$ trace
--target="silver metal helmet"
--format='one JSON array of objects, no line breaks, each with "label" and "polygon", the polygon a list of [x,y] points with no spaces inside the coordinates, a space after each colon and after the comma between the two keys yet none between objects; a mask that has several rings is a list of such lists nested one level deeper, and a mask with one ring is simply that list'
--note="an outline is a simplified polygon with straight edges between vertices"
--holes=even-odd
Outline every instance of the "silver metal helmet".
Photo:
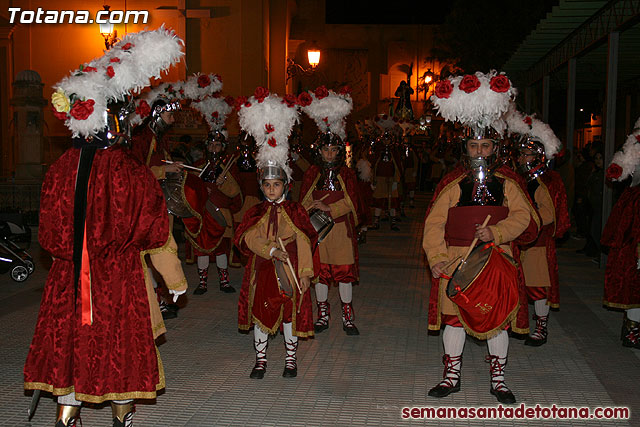
[{"label": "silver metal helmet", "polygon": [[523,153],[524,150],[528,150],[535,156],[533,160],[518,165],[520,172],[528,181],[532,180],[545,173],[547,169],[547,160],[545,154],[545,147],[539,139],[532,137],[528,137],[518,144],[518,153],[521,155],[530,153]]},{"label": "silver metal helmet", "polygon": [[165,96],[161,95],[152,103],[149,125],[152,131],[158,136],[162,134],[171,126],[165,122],[162,117],[162,113],[167,112],[172,112],[181,110],[181,105],[179,101],[172,101]]},{"label": "silver metal helmet", "polygon": [[130,115],[135,111],[135,105],[128,97],[127,99],[109,102],[107,109],[104,114],[104,128],[95,135],[84,138],[80,137],[74,138],[74,145],[81,146],[91,145],[100,148],[107,148],[116,144],[128,145],[130,141],[131,133]]},{"label": "silver metal helmet", "polygon": [[289,181],[286,171],[282,167],[278,165],[273,162],[269,161],[267,165],[263,167],[258,169],[258,181],[260,185],[261,191],[263,191],[262,186],[264,180],[271,179],[281,180],[283,182],[284,188],[283,196],[286,198],[289,190],[289,185],[287,185]]},{"label": "silver metal helmet", "polygon": [[[341,138],[336,134],[329,131],[325,133],[319,132],[315,142],[318,149],[318,154],[323,168],[334,168],[340,166],[345,163],[346,152],[345,145]],[[322,147],[338,147],[339,152],[333,162],[325,162],[322,157]]]}]

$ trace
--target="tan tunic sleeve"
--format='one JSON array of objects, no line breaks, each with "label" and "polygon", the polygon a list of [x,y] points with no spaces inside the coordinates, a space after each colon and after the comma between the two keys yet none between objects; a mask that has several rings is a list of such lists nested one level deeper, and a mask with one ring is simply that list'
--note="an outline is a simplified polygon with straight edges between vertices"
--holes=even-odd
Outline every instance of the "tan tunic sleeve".
[{"label": "tan tunic sleeve", "polygon": [[428,262],[431,267],[438,263],[449,259],[447,246],[445,240],[445,227],[447,220],[449,208],[456,203],[460,196],[459,186],[455,185],[450,188],[442,191],[432,207],[430,212],[425,221],[423,240],[423,248],[426,254]]},{"label": "tan tunic sleeve", "polygon": [[314,277],[313,263],[312,252],[310,243],[307,237],[303,235],[297,234],[296,237],[297,252],[298,262],[298,277]]},{"label": "tan tunic sleeve", "polygon": [[530,220],[530,216],[529,205],[525,195],[520,187],[510,180],[505,180],[504,191],[505,189],[505,200],[504,205],[509,208],[509,212],[508,217],[489,227],[493,234],[495,244],[500,245],[514,240],[528,227]]},{"label": "tan tunic sleeve", "polygon": [[187,289],[187,283],[178,254],[178,247],[171,233],[167,244],[158,250],[153,250],[149,252],[150,259],[153,266],[160,274],[169,290],[181,291]]},{"label": "tan tunic sleeve", "polygon": [[240,193],[240,187],[234,177],[229,173],[228,173],[224,182],[222,185],[218,187],[221,192],[228,197],[232,198],[236,196]]},{"label": "tan tunic sleeve", "polygon": [[244,240],[251,251],[265,259],[271,258],[270,252],[272,248],[276,248],[278,247],[275,242],[267,237],[267,220],[257,226],[252,228],[245,233]]},{"label": "tan tunic sleeve", "polygon": [[351,208],[345,197],[334,203],[329,204],[330,210],[331,215],[334,220],[342,216],[348,214],[351,210]]},{"label": "tan tunic sleeve", "polygon": [[150,168],[157,180],[166,179],[166,174],[165,167],[163,166],[151,166]]},{"label": "tan tunic sleeve", "polygon": [[544,185],[540,185],[536,190],[535,195],[534,193],[536,203],[541,217],[543,225],[547,225],[553,223],[555,220],[555,211],[551,197],[547,189]]},{"label": "tan tunic sleeve", "polygon": [[299,156],[298,160],[295,162],[298,167],[304,172],[312,165],[304,158],[305,157]]}]

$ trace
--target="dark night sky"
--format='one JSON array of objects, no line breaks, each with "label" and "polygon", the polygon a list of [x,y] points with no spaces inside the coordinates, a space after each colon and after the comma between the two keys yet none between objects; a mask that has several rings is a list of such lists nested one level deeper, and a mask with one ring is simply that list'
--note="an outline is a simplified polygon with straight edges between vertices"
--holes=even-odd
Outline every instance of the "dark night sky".
[{"label": "dark night sky", "polygon": [[448,13],[452,2],[448,0],[438,1],[389,1],[379,2],[368,0],[326,0],[326,23],[331,24],[441,24]]}]

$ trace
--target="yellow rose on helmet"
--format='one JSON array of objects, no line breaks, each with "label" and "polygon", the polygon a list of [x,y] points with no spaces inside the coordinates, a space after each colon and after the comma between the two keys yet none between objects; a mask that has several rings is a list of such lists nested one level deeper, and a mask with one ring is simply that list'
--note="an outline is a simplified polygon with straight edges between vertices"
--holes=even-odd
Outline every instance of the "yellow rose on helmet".
[{"label": "yellow rose on helmet", "polygon": [[63,113],[69,112],[70,108],[70,100],[62,90],[59,89],[51,95],[51,102],[53,106],[57,112]]}]

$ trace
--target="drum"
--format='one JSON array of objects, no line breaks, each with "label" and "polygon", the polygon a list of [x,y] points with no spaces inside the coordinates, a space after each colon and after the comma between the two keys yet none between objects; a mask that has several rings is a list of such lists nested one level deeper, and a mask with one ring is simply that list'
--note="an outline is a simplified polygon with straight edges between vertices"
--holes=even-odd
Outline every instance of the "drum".
[{"label": "drum", "polygon": [[169,177],[160,181],[160,185],[164,194],[168,212],[177,217],[186,218],[193,216],[192,212],[185,203],[183,196],[183,189],[187,174],[169,174]]},{"label": "drum", "polygon": [[465,262],[460,264],[454,272],[447,286],[447,295],[458,307],[460,321],[480,337],[484,337],[502,327],[515,316],[519,303],[517,271],[516,262],[500,248],[491,243],[478,245],[471,253]]},{"label": "drum", "polygon": [[328,234],[334,226],[334,222],[332,218],[325,212],[319,209],[312,209],[309,213],[311,223],[314,228],[318,234],[318,243],[320,243]]}]

